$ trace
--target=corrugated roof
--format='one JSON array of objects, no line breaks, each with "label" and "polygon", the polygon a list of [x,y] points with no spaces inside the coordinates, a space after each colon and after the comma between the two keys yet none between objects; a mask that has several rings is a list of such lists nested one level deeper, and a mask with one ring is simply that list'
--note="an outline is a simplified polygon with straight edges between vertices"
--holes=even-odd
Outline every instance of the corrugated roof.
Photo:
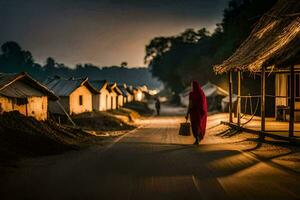
[{"label": "corrugated roof", "polygon": [[36,89],[40,91],[44,94],[48,96],[50,98],[54,100],[57,100],[58,98],[56,95],[45,86],[40,83],[24,72],[16,74],[14,74],[0,73],[0,90],[9,90],[5,92],[7,93],[5,94],[13,94],[13,97],[27,97],[32,95],[32,93],[28,92],[31,90],[21,90],[17,88],[19,86],[9,87],[18,80],[26,81],[27,84]]},{"label": "corrugated roof", "polygon": [[79,78],[75,79],[73,78],[69,79],[65,79],[58,77],[53,77],[55,78],[50,78],[44,81],[44,84],[58,96],[68,96],[75,90],[79,87],[83,85],[86,85],[89,90],[93,93],[98,93],[98,92],[91,84],[86,81],[89,79],[85,78]]},{"label": "corrugated roof", "polygon": [[122,93],[116,82],[113,83],[109,84],[108,83],[108,88],[109,92],[115,91],[113,92],[115,92],[119,95],[122,95]]},{"label": "corrugated roof", "polygon": [[99,91],[108,83],[106,80],[92,80],[94,81],[89,81],[92,86]]},{"label": "corrugated roof", "polygon": [[133,91],[129,88],[131,87],[127,87],[126,90],[130,95],[133,95]]},{"label": "corrugated roof", "polygon": [[124,86],[122,85],[118,85],[119,88],[122,93],[123,96],[126,97],[128,96],[128,92]]},{"label": "corrugated roof", "polygon": [[0,73],[0,87],[1,89],[14,80],[20,76],[20,74],[14,74]]}]

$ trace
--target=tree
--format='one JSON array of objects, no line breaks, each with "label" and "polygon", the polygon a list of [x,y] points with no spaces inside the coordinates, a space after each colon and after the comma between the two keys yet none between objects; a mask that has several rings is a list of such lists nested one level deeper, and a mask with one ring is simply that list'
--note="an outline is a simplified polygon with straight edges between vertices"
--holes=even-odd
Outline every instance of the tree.
[{"label": "tree", "polygon": [[55,60],[53,59],[55,58],[49,57],[48,57],[46,61],[46,63],[45,67],[48,68],[55,68],[56,64]]},{"label": "tree", "polygon": [[224,78],[216,77],[212,69],[212,66],[221,62],[230,56],[242,42],[246,39],[257,20],[276,3],[276,0],[231,0],[225,10],[222,22],[218,24],[214,32],[211,34],[204,28],[198,30],[188,29],[176,36],[168,37],[156,37],[152,39],[146,47],[146,51],[144,61],[151,70],[152,74],[160,80],[177,95],[194,79],[198,80],[201,84],[205,84],[208,80],[217,83],[224,81]]},{"label": "tree", "polygon": [[24,71],[31,71],[32,65],[33,67],[34,61],[32,55],[30,51],[22,50],[21,46],[16,42],[12,41],[9,41],[4,43],[1,47],[2,54],[0,56],[0,67],[2,68],[3,72],[11,72],[9,73]]},{"label": "tree", "polygon": [[22,51],[22,50],[20,46],[17,42],[11,41],[7,41],[9,42],[5,42],[1,47],[1,48],[3,55],[7,57],[10,56],[16,55],[21,53]]},{"label": "tree", "polygon": [[128,66],[128,63],[124,61],[124,62],[121,63],[121,67],[124,68]]}]

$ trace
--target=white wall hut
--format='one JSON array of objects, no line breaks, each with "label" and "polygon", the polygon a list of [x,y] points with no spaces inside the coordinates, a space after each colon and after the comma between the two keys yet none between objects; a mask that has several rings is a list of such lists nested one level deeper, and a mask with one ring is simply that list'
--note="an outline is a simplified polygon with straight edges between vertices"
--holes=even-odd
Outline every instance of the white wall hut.
[{"label": "white wall hut", "polygon": [[0,113],[14,111],[19,111],[22,115],[33,117],[41,121],[46,120],[48,116],[48,99],[55,100],[59,99],[54,94],[43,85],[38,82],[25,73],[13,74],[8,74],[0,73]]},{"label": "white wall hut", "polygon": [[223,98],[229,95],[229,94],[227,91],[220,87],[216,85],[211,83],[212,82],[207,82],[206,84],[202,86],[202,89],[207,98],[208,108],[209,111],[220,111],[222,110],[222,106],[221,103]]},{"label": "white wall hut", "polygon": [[139,101],[139,102],[143,100],[143,93],[141,89],[137,87],[136,87],[134,88],[133,89],[134,101]]},{"label": "white wall hut", "polygon": [[[217,110],[221,111],[222,108],[221,103],[223,98],[227,96],[228,96],[228,92],[222,88],[216,85],[211,83],[212,82],[207,82],[206,84],[202,86],[202,89],[204,93],[206,96],[208,104],[208,110],[211,111]],[[185,106],[188,106],[189,100],[189,94],[191,91],[192,90],[190,86],[189,86],[182,92],[181,92],[179,96],[180,96],[181,104]]]},{"label": "white wall hut", "polygon": [[123,97],[123,105],[127,103],[128,101],[128,96],[129,94],[127,90],[126,89],[126,85],[122,84],[124,85],[118,85],[118,87],[122,93]]},{"label": "white wall hut", "polygon": [[124,97],[123,93],[117,84],[115,85],[117,86],[113,89],[116,91],[117,95],[117,108],[123,107],[124,103]]},{"label": "white wall hut", "polygon": [[135,99],[134,98],[133,92],[130,87],[126,86],[124,86],[127,92],[127,102],[131,102]]},{"label": "white wall hut", "polygon": [[108,91],[109,89],[110,95],[110,101],[109,99],[110,105],[110,109],[114,110],[115,109],[117,108],[117,104],[116,103],[117,95],[114,89],[113,90],[113,85],[115,84],[109,84]]},{"label": "white wall hut", "polygon": [[188,87],[182,91],[179,95],[181,104],[186,107],[188,107],[189,101],[189,94],[191,91],[191,87]]},{"label": "white wall hut", "polygon": [[108,81],[104,80],[93,80],[95,81],[90,81],[91,85],[100,93],[93,95],[93,110],[100,111],[105,111],[110,109],[111,107],[111,102],[110,97],[111,99],[110,93],[108,89]]},{"label": "white wall hut", "polygon": [[[79,114],[85,112],[91,112],[93,109],[92,98],[93,94],[98,94],[98,91],[92,87],[92,85],[88,82],[88,78],[84,78],[74,79],[76,78],[65,79],[58,77],[54,77],[49,79],[44,82],[45,85],[56,94],[60,98],[59,102],[68,114],[72,115],[75,114]],[[51,113],[58,114],[64,114],[64,112],[59,105],[55,102],[51,101],[49,104],[49,109]]]},{"label": "white wall hut", "polygon": [[111,109],[116,109],[123,106],[123,97],[122,93],[119,88],[118,89],[117,83],[114,83],[109,85],[109,89],[111,97]]}]

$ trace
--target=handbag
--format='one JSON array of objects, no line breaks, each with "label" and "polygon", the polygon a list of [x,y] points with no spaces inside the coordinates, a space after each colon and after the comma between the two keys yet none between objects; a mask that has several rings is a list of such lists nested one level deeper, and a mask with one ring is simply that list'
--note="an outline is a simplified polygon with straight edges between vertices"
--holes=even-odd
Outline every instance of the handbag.
[{"label": "handbag", "polygon": [[179,135],[184,136],[190,136],[191,134],[191,125],[190,123],[186,121],[185,123],[180,123],[179,134]]}]

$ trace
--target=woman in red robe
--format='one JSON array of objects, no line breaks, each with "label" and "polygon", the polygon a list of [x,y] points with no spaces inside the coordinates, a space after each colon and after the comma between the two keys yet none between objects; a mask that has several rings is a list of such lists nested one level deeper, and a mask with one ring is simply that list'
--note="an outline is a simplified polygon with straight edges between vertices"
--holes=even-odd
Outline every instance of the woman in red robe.
[{"label": "woman in red robe", "polygon": [[190,92],[189,97],[189,105],[186,117],[187,120],[189,115],[190,115],[190,119],[192,128],[193,135],[195,138],[195,144],[197,145],[204,137],[206,129],[207,115],[207,106],[206,97],[198,82],[199,81],[193,81],[192,84],[192,92]]}]

